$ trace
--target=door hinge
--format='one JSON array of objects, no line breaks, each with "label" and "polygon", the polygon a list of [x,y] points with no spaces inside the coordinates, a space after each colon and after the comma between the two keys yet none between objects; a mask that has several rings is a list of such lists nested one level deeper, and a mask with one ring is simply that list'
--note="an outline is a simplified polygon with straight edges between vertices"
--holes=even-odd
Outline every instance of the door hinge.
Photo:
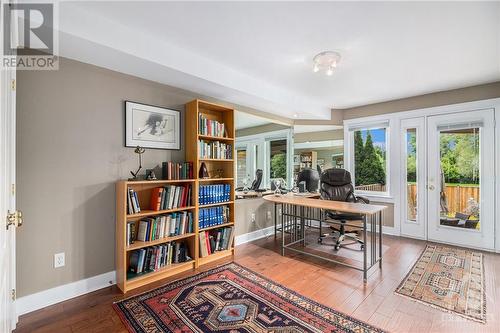
[{"label": "door hinge", "polygon": [[11,184],[11,195],[14,196],[15,196],[15,184]]},{"label": "door hinge", "polygon": [[18,210],[17,210],[13,212],[11,212],[9,211],[6,218],[6,227],[8,231],[10,225],[14,225],[16,227],[22,226],[23,222],[22,212]]},{"label": "door hinge", "polygon": [[16,289],[12,289],[11,292],[11,298],[14,302],[16,299]]},{"label": "door hinge", "polygon": [[14,92],[16,89],[16,81],[17,80],[13,79],[11,81],[11,88]]}]

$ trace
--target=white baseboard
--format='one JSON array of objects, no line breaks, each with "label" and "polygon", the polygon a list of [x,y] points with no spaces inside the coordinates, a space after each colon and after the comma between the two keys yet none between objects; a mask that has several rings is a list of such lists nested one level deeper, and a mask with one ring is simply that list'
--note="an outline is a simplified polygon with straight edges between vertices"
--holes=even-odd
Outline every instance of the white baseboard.
[{"label": "white baseboard", "polygon": [[[269,236],[274,235],[274,225],[269,227],[261,229],[248,233],[236,236],[235,239],[235,245],[239,245],[247,243],[256,240]],[[280,227],[279,224],[278,227]]]},{"label": "white baseboard", "polygon": [[92,277],[56,287],[19,298],[15,301],[16,311],[18,316],[61,302],[112,285],[116,283],[116,278],[115,271],[105,273]]}]

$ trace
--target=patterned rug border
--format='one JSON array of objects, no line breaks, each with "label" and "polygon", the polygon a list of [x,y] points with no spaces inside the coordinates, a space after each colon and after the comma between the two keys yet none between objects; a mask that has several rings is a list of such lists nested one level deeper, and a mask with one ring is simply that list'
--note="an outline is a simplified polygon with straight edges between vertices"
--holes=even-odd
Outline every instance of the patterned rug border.
[{"label": "patterned rug border", "polygon": [[[476,318],[463,314],[457,312],[434,304],[419,300],[400,293],[399,291],[404,284],[410,276],[410,275],[417,264],[427,250],[429,246],[441,246],[446,247],[452,249],[460,249],[469,251],[473,251],[467,248],[445,245],[431,244],[427,244],[426,247],[419,256],[418,258],[409,270],[402,281],[393,293],[401,297],[417,303],[425,305],[442,311],[447,313],[456,315],[461,317],[465,319],[471,320],[478,323],[486,324],[486,312],[487,308],[486,295],[485,274],[483,274],[483,297],[484,301],[483,310],[485,314],[485,319],[483,320]],[[484,253],[477,251],[481,254],[482,260],[482,268],[484,273],[485,273],[484,257]]]},{"label": "patterned rug border", "polygon": [[[170,285],[191,280],[195,280],[201,277],[206,276],[225,269],[232,266],[236,266],[242,270],[255,275],[260,278],[283,289],[285,291],[298,296],[299,297],[313,305],[318,307],[325,311],[330,311],[341,316],[348,318],[348,319],[361,325],[366,325],[373,329],[371,331],[378,333],[384,333],[388,332],[370,323],[355,318],[350,315],[317,302],[302,294],[286,287],[281,284],[266,277],[261,274],[243,266],[235,262],[230,262],[228,263],[219,265],[202,272],[200,272],[190,276],[176,279],[162,285],[129,297],[113,302],[112,306],[117,313],[124,324],[128,329],[133,327],[119,307],[118,304],[137,297],[140,297],[146,294],[160,290]],[[273,290],[267,290],[270,292],[278,296],[280,296]],[[348,333],[345,328],[341,328]]]}]

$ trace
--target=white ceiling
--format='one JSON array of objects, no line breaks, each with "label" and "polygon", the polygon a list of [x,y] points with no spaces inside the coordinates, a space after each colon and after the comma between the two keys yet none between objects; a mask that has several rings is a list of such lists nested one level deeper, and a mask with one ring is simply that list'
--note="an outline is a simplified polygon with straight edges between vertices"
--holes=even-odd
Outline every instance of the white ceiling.
[{"label": "white ceiling", "polygon": [[235,118],[235,127],[237,130],[240,129],[249,128],[264,125],[273,123],[270,120],[260,117],[247,113],[239,111],[236,111]]},{"label": "white ceiling", "polygon": [[[500,2],[285,2],[60,2],[60,51],[61,55],[138,76],[287,117],[329,119],[331,108],[345,108],[500,80]],[[332,77],[312,72],[311,58],[323,50],[337,50],[343,55],[340,65]]]}]

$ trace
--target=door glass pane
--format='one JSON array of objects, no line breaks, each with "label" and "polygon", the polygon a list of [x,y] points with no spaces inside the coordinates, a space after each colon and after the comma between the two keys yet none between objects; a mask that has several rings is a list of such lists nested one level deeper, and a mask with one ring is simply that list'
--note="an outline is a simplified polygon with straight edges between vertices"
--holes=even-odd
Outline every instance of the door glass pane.
[{"label": "door glass pane", "polygon": [[247,167],[246,163],[247,153],[246,149],[238,149],[236,150],[237,158],[236,164],[237,170],[237,187],[243,187],[247,185],[245,182],[248,182]]},{"label": "door glass pane", "polygon": [[269,167],[270,173],[270,182],[272,183],[276,180],[280,180],[280,184],[286,184],[287,174],[287,139],[281,140],[275,140],[270,142],[270,163]]},{"label": "door glass pane", "polygon": [[387,141],[387,128],[373,128],[369,129],[363,129],[354,131],[354,158],[355,180],[355,189],[361,191],[386,192],[387,177],[386,176],[387,165],[386,161]]},{"label": "door glass pane", "polygon": [[480,230],[480,135],[480,127],[472,127],[474,128],[454,129],[440,131],[440,152],[441,180],[436,189],[440,191],[440,224],[460,228],[475,229]]},{"label": "door glass pane", "polygon": [[407,221],[417,222],[417,202],[418,204],[417,195],[418,192],[417,189],[418,184],[417,179],[417,133],[416,128],[410,128],[406,130],[406,176],[407,198]]}]

